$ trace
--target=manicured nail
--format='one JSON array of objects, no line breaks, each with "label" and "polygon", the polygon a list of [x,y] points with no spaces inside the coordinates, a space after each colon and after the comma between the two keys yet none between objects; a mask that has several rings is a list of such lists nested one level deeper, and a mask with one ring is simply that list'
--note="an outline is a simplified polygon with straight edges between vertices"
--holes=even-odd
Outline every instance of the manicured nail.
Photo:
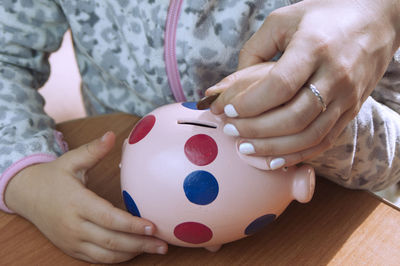
[{"label": "manicured nail", "polygon": [[103,136],[102,135],[101,142],[104,142],[108,135],[109,133],[110,135],[110,131],[106,132]]},{"label": "manicured nail", "polygon": [[284,158],[276,158],[272,160],[271,160],[270,164],[270,168],[273,170],[275,170],[285,165],[285,163],[286,163]]},{"label": "manicured nail", "polygon": [[148,235],[152,235],[153,231],[152,227],[150,226],[145,226],[145,234]]},{"label": "manicured nail", "polygon": [[160,246],[158,247],[157,248],[157,253],[160,254],[166,254],[166,250],[167,251],[165,247],[164,246]]},{"label": "manicured nail", "polygon": [[250,143],[241,143],[239,146],[239,151],[243,154],[253,154],[255,153],[255,149],[253,145]]},{"label": "manicured nail", "polygon": [[229,123],[224,126],[223,131],[224,133],[230,136],[238,136],[240,135],[236,127],[233,124],[229,124]]},{"label": "manicured nail", "polygon": [[229,117],[237,117],[238,115],[238,114],[233,105],[231,104],[229,104],[225,106],[224,109],[225,114]]}]

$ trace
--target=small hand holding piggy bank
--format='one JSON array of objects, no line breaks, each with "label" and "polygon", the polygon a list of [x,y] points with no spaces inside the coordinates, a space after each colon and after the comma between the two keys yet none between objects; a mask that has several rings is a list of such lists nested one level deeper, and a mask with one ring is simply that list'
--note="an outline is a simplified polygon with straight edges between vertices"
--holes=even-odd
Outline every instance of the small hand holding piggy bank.
[{"label": "small hand holding piggy bank", "polygon": [[197,110],[195,103],[187,102],[166,105],[155,110],[140,120],[124,142],[121,165],[121,184],[124,201],[129,212],[136,216],[145,218],[153,222],[157,228],[156,236],[174,245],[192,247],[204,247],[215,252],[224,244],[251,235],[273,221],[280,215],[293,199],[303,203],[310,201],[314,192],[315,180],[314,170],[310,166],[292,167],[271,171],[265,170],[267,166],[264,158],[240,154],[238,150],[238,138],[225,135],[223,129],[225,116],[215,116],[208,110]]}]

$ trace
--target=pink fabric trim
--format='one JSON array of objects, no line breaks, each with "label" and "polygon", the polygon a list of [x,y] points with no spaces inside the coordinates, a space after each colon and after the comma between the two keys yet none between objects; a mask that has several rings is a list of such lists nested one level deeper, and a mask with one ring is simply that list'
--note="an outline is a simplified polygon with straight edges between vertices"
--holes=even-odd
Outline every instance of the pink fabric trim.
[{"label": "pink fabric trim", "polygon": [[41,154],[36,154],[25,157],[18,161],[14,163],[8,168],[3,172],[0,178],[0,209],[4,211],[10,213],[14,212],[8,208],[5,204],[4,199],[4,193],[8,183],[18,172],[27,167],[34,164],[50,162],[55,160],[58,156],[48,154],[40,153]]},{"label": "pink fabric trim", "polygon": [[68,144],[67,142],[63,140],[63,133],[59,131],[54,130],[53,133],[54,131],[54,136],[57,143],[64,153],[68,151],[69,149]]},{"label": "pink fabric trim", "polygon": [[187,100],[183,92],[180,80],[180,76],[177,63],[176,54],[176,34],[178,21],[183,0],[170,0],[170,4],[167,16],[165,31],[164,58],[165,58],[166,70],[167,75],[170,88],[177,102],[183,102]]}]

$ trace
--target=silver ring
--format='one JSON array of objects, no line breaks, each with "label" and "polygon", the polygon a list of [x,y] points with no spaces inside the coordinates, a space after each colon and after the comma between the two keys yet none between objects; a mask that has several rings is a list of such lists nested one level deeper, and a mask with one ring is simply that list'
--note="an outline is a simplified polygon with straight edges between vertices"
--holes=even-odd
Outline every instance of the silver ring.
[{"label": "silver ring", "polygon": [[319,91],[315,85],[310,83],[309,85],[308,83],[307,89],[308,87],[311,91],[318,99],[321,104],[322,108],[322,112],[324,112],[325,111],[327,107]]}]

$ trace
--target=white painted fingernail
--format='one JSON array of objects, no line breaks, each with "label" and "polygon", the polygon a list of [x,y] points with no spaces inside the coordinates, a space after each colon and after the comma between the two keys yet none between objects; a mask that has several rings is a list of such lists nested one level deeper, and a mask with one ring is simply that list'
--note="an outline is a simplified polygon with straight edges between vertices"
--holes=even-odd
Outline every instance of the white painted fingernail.
[{"label": "white painted fingernail", "polygon": [[273,170],[275,170],[285,165],[286,162],[284,158],[276,158],[272,160],[271,160],[270,164],[270,168]]},{"label": "white painted fingernail", "polygon": [[233,136],[238,136],[240,135],[236,127],[232,124],[226,124],[223,129],[223,131],[226,135]]},{"label": "white painted fingernail", "polygon": [[253,154],[255,153],[255,149],[253,145],[250,143],[243,143],[239,145],[239,151],[243,154]]},{"label": "white painted fingernail", "polygon": [[102,142],[104,142],[107,137],[110,133],[109,131],[107,132],[102,136],[101,141]]},{"label": "white painted fingernail", "polygon": [[231,104],[229,104],[225,106],[224,109],[225,114],[229,117],[237,117],[238,115],[238,114],[233,105]]}]

